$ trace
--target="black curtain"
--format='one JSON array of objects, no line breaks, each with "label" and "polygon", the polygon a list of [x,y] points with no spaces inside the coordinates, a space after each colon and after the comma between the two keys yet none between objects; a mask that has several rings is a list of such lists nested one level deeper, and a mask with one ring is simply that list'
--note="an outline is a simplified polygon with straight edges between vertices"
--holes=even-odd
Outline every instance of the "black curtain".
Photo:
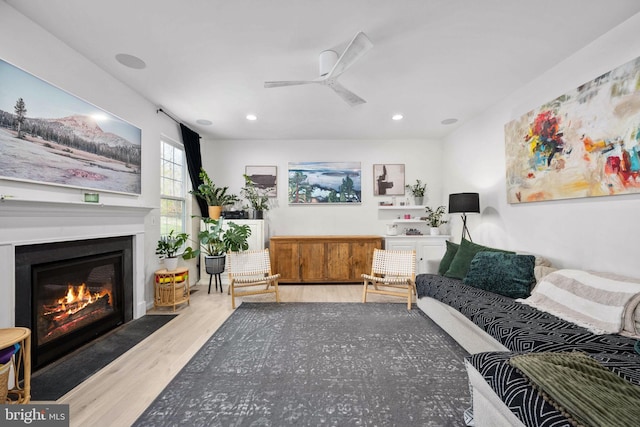
[{"label": "black curtain", "polygon": [[[185,150],[188,169],[191,182],[194,189],[198,187],[201,183],[199,176],[200,171],[202,167],[201,151],[200,146],[200,138],[199,134],[195,132],[181,123],[180,122],[180,127]],[[202,217],[208,217],[208,210],[206,202],[197,196],[196,198]]]}]

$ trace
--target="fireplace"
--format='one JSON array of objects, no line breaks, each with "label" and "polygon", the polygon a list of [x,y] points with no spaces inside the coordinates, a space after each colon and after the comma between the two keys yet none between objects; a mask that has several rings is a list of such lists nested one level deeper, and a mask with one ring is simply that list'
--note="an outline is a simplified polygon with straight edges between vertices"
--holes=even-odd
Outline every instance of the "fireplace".
[{"label": "fireplace", "polygon": [[29,245],[16,247],[16,303],[15,322],[17,326],[29,327],[32,332],[32,367],[37,369],[59,358],[133,318],[133,275],[132,236]]}]

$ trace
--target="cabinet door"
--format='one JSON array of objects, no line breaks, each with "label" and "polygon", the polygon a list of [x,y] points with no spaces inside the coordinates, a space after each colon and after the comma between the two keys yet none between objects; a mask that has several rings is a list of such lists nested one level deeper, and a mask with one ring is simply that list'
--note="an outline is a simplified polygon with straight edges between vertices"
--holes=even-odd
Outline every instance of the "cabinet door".
[{"label": "cabinet door", "polygon": [[365,241],[363,242],[356,242],[351,245],[352,272],[351,275],[352,279],[359,281],[361,280],[361,274],[369,274],[371,271],[371,266],[373,258],[373,253],[374,249],[381,248],[381,241]]},{"label": "cabinet door", "polygon": [[407,251],[416,250],[416,244],[415,240],[411,239],[386,239],[385,244],[385,249],[390,250],[398,250]]},{"label": "cabinet door", "polygon": [[300,241],[299,245],[300,267],[300,276],[303,282],[320,282],[324,281],[326,277],[325,270],[326,257],[325,252],[325,242],[314,242]]},{"label": "cabinet door", "polygon": [[351,279],[351,256],[350,252],[351,244],[348,242],[328,242],[325,247],[326,253],[326,279],[329,281],[345,282]]},{"label": "cabinet door", "polygon": [[281,282],[296,282],[300,281],[300,267],[299,244],[296,242],[276,242],[272,241],[270,251],[271,255],[272,267],[273,272],[281,274]]},{"label": "cabinet door", "polygon": [[417,274],[427,273],[432,274],[437,274],[439,264],[446,250],[445,241],[439,239],[429,242],[419,242],[417,250]]}]

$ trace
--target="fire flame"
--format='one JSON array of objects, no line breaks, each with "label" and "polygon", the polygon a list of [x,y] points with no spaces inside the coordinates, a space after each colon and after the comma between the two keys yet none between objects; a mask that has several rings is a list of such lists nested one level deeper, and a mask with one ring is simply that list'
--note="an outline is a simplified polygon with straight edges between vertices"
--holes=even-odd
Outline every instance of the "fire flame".
[{"label": "fire flame", "polygon": [[109,300],[112,301],[112,296],[110,291],[106,289],[103,289],[99,292],[91,293],[87,288],[86,284],[82,283],[81,285],[77,286],[69,284],[66,295],[56,301],[57,307],[48,310],[47,314],[59,313],[54,319],[60,319],[78,312],[106,295],[109,295]]}]

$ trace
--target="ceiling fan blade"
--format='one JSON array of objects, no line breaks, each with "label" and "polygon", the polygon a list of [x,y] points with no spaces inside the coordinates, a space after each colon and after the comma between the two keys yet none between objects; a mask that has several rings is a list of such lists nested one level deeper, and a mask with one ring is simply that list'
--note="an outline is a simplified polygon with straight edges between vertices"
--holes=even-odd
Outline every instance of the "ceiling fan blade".
[{"label": "ceiling fan blade", "polygon": [[312,80],[313,81],[268,81],[264,83],[264,87],[267,88],[280,87],[297,85],[301,85],[313,83],[317,82]]},{"label": "ceiling fan blade", "polygon": [[339,58],[332,69],[327,76],[329,78],[338,76],[344,72],[358,60],[369,50],[373,47],[373,44],[363,32],[358,32]]},{"label": "ceiling fan blade", "polygon": [[325,84],[332,89],[346,102],[351,106],[354,106],[366,103],[366,101],[358,96],[354,93],[347,89],[339,83],[334,79],[332,79]]}]

